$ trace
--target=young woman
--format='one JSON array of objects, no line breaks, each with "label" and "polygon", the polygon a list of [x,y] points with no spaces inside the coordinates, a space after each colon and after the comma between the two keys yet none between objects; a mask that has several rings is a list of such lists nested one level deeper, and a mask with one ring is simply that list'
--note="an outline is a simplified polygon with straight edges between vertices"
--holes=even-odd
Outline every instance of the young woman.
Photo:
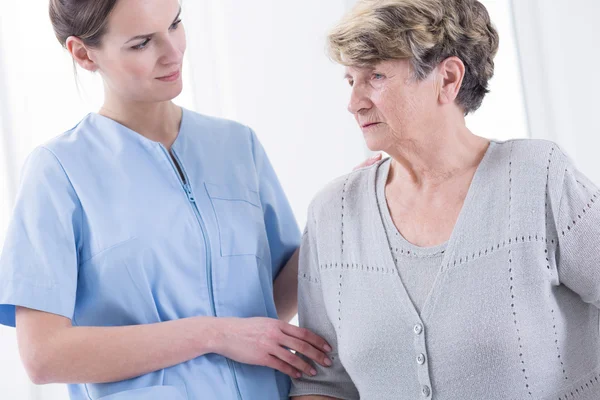
[{"label": "young woman", "polygon": [[0,323],[17,327],[19,347],[26,370],[35,383],[68,382],[71,399],[280,399],[288,397],[289,376],[313,375],[316,370],[289,350],[298,351],[325,367],[331,363],[325,354],[332,349],[317,335],[286,323],[295,314],[297,259],[285,266],[300,243],[300,233],[288,202],[265,153],[252,130],[237,123],[204,116],[175,106],[172,101],[182,90],[181,67],[186,44],[178,0],[50,0],[50,16],[57,38],[81,68],[101,74],[105,89],[105,101],[99,113],[89,113],[77,126],[36,149],[27,160],[15,209],[0,262]]}]

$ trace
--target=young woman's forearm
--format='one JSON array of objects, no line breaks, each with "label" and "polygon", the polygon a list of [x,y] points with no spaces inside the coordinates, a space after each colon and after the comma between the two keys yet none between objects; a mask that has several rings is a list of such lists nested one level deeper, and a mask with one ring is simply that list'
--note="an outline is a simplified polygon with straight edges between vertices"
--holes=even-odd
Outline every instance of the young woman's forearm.
[{"label": "young woman's forearm", "polygon": [[132,378],[181,363],[213,351],[219,338],[216,318],[208,317],[198,317],[153,324],[116,327],[72,327],[70,319],[29,309],[18,309],[17,314],[17,328],[19,347],[23,361],[32,381],[37,384],[58,383],[102,383],[119,381]]}]

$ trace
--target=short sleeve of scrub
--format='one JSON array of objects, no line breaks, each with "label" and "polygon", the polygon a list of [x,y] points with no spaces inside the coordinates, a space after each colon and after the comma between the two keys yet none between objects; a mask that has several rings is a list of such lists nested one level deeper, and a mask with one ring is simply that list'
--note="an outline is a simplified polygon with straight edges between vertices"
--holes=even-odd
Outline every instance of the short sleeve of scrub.
[{"label": "short sleeve of scrub", "polygon": [[259,193],[264,215],[264,219],[271,255],[273,280],[277,275],[299,246],[300,232],[295,217],[281,185],[264,149],[252,130],[253,154],[259,181]]},{"label": "short sleeve of scrub", "polygon": [[51,151],[43,147],[38,147],[29,157],[24,167],[13,216],[8,229],[4,246],[0,259],[0,324],[15,327],[15,306],[20,306],[63,316],[72,319],[75,305],[78,269],[78,249],[81,227],[81,206],[69,179],[59,161]]}]

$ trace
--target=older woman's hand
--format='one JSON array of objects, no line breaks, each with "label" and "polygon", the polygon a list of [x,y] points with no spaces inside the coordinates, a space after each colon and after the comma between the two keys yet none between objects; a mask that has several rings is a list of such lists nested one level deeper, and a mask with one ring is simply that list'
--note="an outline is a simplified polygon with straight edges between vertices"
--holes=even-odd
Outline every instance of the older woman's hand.
[{"label": "older woman's hand", "polygon": [[354,168],[353,170],[356,170],[361,168],[370,166],[376,163],[382,159],[382,153],[379,153],[374,156],[366,160],[362,163]]}]

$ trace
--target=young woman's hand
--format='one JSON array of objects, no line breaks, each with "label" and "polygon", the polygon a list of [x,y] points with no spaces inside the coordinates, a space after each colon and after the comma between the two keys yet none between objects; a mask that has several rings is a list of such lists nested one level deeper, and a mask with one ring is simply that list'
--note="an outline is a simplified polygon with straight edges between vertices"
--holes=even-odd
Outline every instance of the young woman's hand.
[{"label": "young woman's hand", "polygon": [[376,163],[382,159],[382,153],[379,153],[374,156],[366,160],[362,163],[354,168],[354,170],[360,169],[361,168],[370,166]]},{"label": "young woman's hand", "polygon": [[220,318],[220,339],[217,345],[217,353],[238,362],[269,367],[295,378],[300,378],[303,373],[309,376],[315,376],[317,371],[298,355],[293,353],[292,350],[303,355],[325,367],[329,367],[332,363],[325,353],[332,351],[328,343],[323,339],[310,331],[276,319],[256,317],[257,318]]}]

